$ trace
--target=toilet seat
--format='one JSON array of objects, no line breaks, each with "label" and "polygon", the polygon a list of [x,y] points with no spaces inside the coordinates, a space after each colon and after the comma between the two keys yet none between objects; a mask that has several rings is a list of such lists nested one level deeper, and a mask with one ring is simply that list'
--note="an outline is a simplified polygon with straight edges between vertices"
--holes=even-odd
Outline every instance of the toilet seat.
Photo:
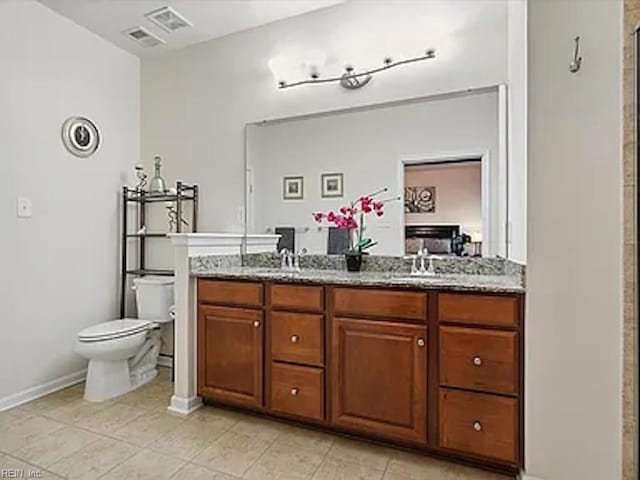
[{"label": "toilet seat", "polygon": [[91,326],[81,331],[78,335],[78,340],[83,343],[88,342],[97,342],[116,339],[131,336],[149,329],[151,325],[150,321],[144,320],[124,318],[126,319],[113,320]]}]

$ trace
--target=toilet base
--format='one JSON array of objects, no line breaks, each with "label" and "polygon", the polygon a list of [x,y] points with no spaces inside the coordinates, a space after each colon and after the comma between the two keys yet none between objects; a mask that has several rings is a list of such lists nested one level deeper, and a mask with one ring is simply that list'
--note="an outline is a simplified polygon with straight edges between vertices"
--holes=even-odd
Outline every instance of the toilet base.
[{"label": "toilet base", "polygon": [[128,360],[116,361],[112,361],[90,360],[87,375],[84,392],[84,399],[91,402],[99,402],[123,395],[144,385],[153,380],[157,375],[157,369],[150,370],[141,375],[132,376],[130,372]]},{"label": "toilet base", "polygon": [[98,402],[119,396],[131,390],[131,384],[128,364],[127,360],[110,361],[90,360],[89,362],[84,394],[84,399],[93,402]]}]

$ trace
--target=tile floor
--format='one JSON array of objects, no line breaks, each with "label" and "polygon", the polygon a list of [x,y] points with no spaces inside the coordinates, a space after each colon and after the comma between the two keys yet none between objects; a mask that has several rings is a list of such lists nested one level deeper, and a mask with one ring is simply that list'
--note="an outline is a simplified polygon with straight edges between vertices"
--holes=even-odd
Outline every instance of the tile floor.
[{"label": "tile floor", "polygon": [[0,413],[0,478],[9,478],[15,471],[27,478],[131,480],[142,479],[229,480],[237,479],[277,480],[504,480],[508,478],[391,449],[210,407],[204,407],[188,417],[181,417],[169,414],[166,409],[172,388],[167,369],[161,369],[161,374],[149,385],[117,399],[97,404],[82,400],[83,385],[78,385],[10,410]]}]

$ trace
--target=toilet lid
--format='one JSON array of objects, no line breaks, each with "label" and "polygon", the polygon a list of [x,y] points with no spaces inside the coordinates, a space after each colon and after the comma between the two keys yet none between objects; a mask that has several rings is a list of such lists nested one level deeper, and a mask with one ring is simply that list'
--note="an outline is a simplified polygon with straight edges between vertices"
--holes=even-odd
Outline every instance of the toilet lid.
[{"label": "toilet lid", "polygon": [[135,334],[147,330],[151,322],[146,320],[132,319],[122,319],[109,321],[94,325],[83,330],[78,335],[79,341],[94,341],[118,338]]}]

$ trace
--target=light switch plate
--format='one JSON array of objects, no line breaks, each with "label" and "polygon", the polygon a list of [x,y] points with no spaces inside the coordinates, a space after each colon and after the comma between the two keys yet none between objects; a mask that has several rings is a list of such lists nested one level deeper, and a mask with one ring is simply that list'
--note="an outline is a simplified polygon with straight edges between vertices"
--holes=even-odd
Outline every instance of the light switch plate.
[{"label": "light switch plate", "polygon": [[32,207],[32,202],[30,198],[22,196],[18,196],[17,203],[17,216],[20,218],[31,218],[33,214]]}]

